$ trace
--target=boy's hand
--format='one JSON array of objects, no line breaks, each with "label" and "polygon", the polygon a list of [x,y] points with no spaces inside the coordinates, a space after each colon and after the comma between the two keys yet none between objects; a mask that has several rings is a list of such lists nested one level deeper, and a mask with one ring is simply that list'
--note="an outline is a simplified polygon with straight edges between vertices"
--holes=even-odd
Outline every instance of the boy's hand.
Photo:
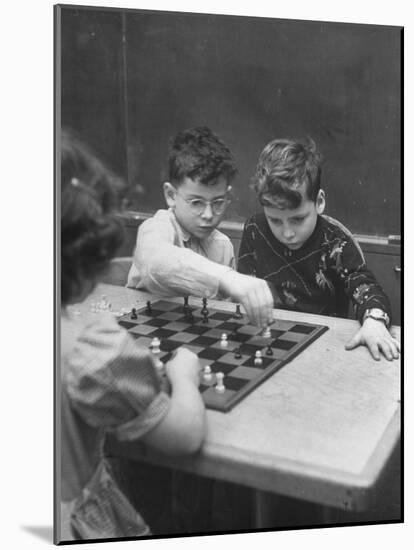
[{"label": "boy's hand", "polygon": [[199,360],[196,354],[185,348],[179,348],[174,356],[170,361],[166,363],[166,374],[172,383],[177,380],[185,378],[191,381],[198,388],[200,381],[200,377],[199,375],[201,367]]},{"label": "boy's hand", "polygon": [[360,345],[366,345],[375,361],[380,359],[380,351],[390,361],[399,357],[400,348],[400,344],[397,339],[393,338],[382,321],[374,320],[376,319],[367,318],[361,327],[351,340],[346,345],[344,349],[351,350]]},{"label": "boy's hand", "polygon": [[263,279],[253,277],[241,274],[233,270],[227,272],[220,280],[219,288],[221,293],[231,297],[235,301],[241,303],[245,309],[250,321],[257,326],[264,327],[273,322],[272,312],[273,308],[273,297],[268,285]]}]

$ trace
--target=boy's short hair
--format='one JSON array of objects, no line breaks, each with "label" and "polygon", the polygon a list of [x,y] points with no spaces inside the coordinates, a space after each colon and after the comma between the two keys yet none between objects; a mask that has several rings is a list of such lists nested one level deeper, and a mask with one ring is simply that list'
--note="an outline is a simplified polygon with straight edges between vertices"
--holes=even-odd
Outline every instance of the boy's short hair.
[{"label": "boy's short hair", "polygon": [[168,163],[169,174],[168,172],[169,181],[174,185],[179,186],[185,177],[195,180],[207,185],[214,185],[220,176],[225,178],[228,183],[233,179],[237,172],[235,162],[232,154],[230,150],[219,137],[205,126],[185,130],[179,133],[170,141]]},{"label": "boy's short hair", "polygon": [[285,208],[294,209],[300,206],[302,198],[300,191],[304,185],[306,196],[315,203],[320,188],[322,156],[318,151],[315,142],[309,138],[306,143],[288,139],[275,139],[267,144],[260,155],[253,181],[253,185],[260,201],[265,207],[271,204],[263,197],[268,194],[277,202],[281,202]]},{"label": "boy's short hair", "polygon": [[87,146],[79,140],[72,131],[63,130],[61,138],[61,300],[64,305],[81,292],[85,280],[93,280],[108,267],[109,263],[122,243],[123,237],[123,226],[117,214],[121,195],[120,191],[124,188],[124,183],[102,164]]}]

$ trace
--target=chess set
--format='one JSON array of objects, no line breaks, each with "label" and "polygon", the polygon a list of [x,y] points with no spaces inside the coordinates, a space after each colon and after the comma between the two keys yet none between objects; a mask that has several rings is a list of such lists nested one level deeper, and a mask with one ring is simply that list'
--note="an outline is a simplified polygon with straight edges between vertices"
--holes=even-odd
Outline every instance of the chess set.
[{"label": "chess set", "polygon": [[308,323],[282,320],[276,320],[265,330],[250,324],[246,315],[242,314],[238,304],[233,312],[207,307],[207,300],[203,299],[202,309],[189,306],[187,297],[182,304],[164,299],[155,301],[121,316],[117,321],[143,346],[148,347],[153,351],[161,377],[165,364],[179,347],[184,346],[197,354],[201,367],[199,388],[207,408],[227,412],[265,380],[274,374],[328,330],[327,326]]}]

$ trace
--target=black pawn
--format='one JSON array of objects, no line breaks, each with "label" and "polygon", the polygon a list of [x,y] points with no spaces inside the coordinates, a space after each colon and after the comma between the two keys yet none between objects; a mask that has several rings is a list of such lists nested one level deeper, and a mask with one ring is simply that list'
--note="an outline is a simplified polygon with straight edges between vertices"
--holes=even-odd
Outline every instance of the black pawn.
[{"label": "black pawn", "polygon": [[266,355],[271,356],[273,355],[273,351],[271,345],[269,345],[266,350]]},{"label": "black pawn", "polygon": [[207,309],[203,309],[201,312],[203,316],[203,318],[202,322],[204,323],[208,323],[208,311]]},{"label": "black pawn", "polygon": [[149,301],[147,301],[146,306],[147,304],[146,311],[147,314],[151,314],[152,312],[151,306],[151,302]]},{"label": "black pawn", "polygon": [[131,319],[137,319],[138,317],[137,318],[137,313],[135,308],[132,308],[131,313]]},{"label": "black pawn", "polygon": [[[207,316],[209,312],[208,313],[207,304],[207,299],[205,298],[202,299],[203,307],[201,310],[201,314],[205,317]],[[202,322],[206,322],[208,321],[204,321]]]},{"label": "black pawn", "polygon": [[240,359],[242,356],[241,351],[239,346],[238,348],[236,348],[235,352],[235,356],[233,356],[237,359]]},{"label": "black pawn", "polygon": [[240,319],[242,318],[242,314],[240,308],[240,304],[237,304],[236,306],[236,310],[234,316],[235,318]]}]

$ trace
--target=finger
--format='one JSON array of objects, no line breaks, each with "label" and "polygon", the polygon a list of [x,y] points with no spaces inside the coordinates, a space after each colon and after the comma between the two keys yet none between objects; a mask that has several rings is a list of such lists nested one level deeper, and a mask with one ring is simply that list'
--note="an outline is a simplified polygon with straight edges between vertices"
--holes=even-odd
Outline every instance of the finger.
[{"label": "finger", "polygon": [[399,357],[399,344],[393,338],[389,343],[390,348],[392,355],[394,359],[398,359]]},{"label": "finger", "polygon": [[387,341],[383,341],[378,344],[378,346],[379,348],[388,361],[392,361],[393,359],[393,354],[391,350],[390,346]]},{"label": "finger", "polygon": [[377,344],[373,342],[367,342],[367,346],[373,358],[377,361],[381,360],[380,359],[380,354],[379,349]]},{"label": "finger", "polygon": [[360,345],[361,344],[360,340],[358,336],[354,336],[345,346],[346,351],[347,350],[351,350],[354,349]]}]

